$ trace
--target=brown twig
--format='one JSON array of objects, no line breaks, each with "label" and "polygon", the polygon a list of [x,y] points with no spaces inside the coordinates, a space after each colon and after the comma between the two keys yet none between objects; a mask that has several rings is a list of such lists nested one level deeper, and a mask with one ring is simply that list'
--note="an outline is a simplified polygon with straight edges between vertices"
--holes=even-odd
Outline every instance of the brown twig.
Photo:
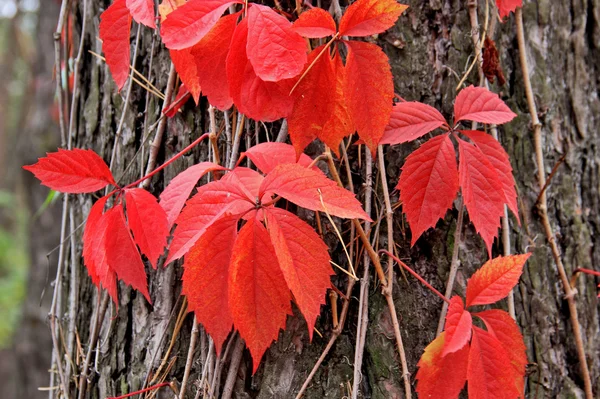
[{"label": "brown twig", "polygon": [[242,359],[243,352],[245,345],[244,340],[238,336],[235,346],[233,350],[232,358],[226,379],[226,382],[223,390],[223,394],[222,399],[231,399],[232,394],[240,364]]},{"label": "brown twig", "polygon": [[541,199],[544,194],[549,186],[554,176],[557,172],[559,168],[565,160],[566,158],[566,154],[559,159],[548,176],[544,185],[540,191],[535,203],[536,207],[541,203]]},{"label": "brown twig", "polygon": [[181,385],[179,399],[184,399],[190,372],[192,367],[194,354],[198,335],[198,326],[197,321],[195,315],[191,332],[191,336],[188,351],[184,372],[184,374]]}]

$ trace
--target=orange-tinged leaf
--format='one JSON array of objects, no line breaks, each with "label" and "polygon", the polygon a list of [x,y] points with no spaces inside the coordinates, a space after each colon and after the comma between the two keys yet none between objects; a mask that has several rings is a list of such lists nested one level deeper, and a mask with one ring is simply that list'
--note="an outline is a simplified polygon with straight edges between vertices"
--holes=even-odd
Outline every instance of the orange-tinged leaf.
[{"label": "orange-tinged leaf", "polygon": [[459,183],[455,150],[448,134],[434,137],[408,156],[403,167],[397,188],[400,192],[400,199],[412,233],[411,245],[415,244],[419,237],[428,229],[435,226],[438,220],[444,216],[447,210],[451,208],[458,191]]},{"label": "orange-tinged leaf", "polygon": [[457,398],[465,384],[467,375],[467,368],[469,353],[469,346],[468,344],[456,352],[443,356],[441,355],[445,345],[446,332],[443,332],[433,341],[426,347],[422,356],[417,365],[419,369],[416,375],[417,384],[416,391],[420,398],[453,399]]},{"label": "orange-tinged leaf", "polygon": [[496,94],[483,87],[469,86],[459,92],[454,104],[455,123],[466,120],[489,124],[503,124],[509,122],[517,116]]},{"label": "orange-tinged leaf", "polygon": [[102,41],[102,47],[108,67],[119,90],[123,87],[129,75],[130,59],[130,48],[129,46],[131,22],[132,18],[126,4],[126,0],[116,0],[100,15],[99,36]]},{"label": "orange-tinged leaf", "polygon": [[478,270],[473,275],[468,281],[467,288],[466,306],[485,305],[493,303],[507,296],[519,281],[525,263],[531,254],[525,254],[523,255],[515,255],[503,257],[498,257],[488,261]]},{"label": "orange-tinged leaf", "polygon": [[393,107],[392,101],[394,96],[393,78],[391,72],[388,58],[379,46],[371,43],[352,41],[344,41],[348,48],[348,54],[346,64],[345,96],[349,112],[359,136],[365,143],[370,150],[374,153],[387,125],[388,125]]},{"label": "orange-tinged leaf", "polygon": [[487,331],[499,341],[507,352],[514,370],[514,379],[515,385],[521,397],[524,397],[524,378],[528,361],[526,354],[526,348],[520,330],[516,323],[507,312],[497,309],[493,309],[473,314],[484,321]]},{"label": "orange-tinged leaf", "polygon": [[158,203],[156,198],[146,190],[139,188],[125,190],[127,218],[134,237],[135,243],[139,246],[140,250],[148,259],[155,270],[159,257],[163,254],[166,246],[170,230],[168,225],[167,216],[164,210]]},{"label": "orange-tinged leaf", "polygon": [[237,223],[240,216],[225,216],[207,228],[205,233],[199,238],[190,251],[185,257],[182,281],[182,295],[186,295],[189,310],[194,311],[198,321],[212,337],[215,345],[217,356],[221,353],[222,345],[232,329],[233,320],[229,310],[228,300],[229,290],[229,270],[233,247],[237,234]]},{"label": "orange-tinged leaf", "polygon": [[465,206],[468,212],[471,221],[484,241],[491,258],[491,249],[494,239],[497,235],[501,218],[504,214],[505,195],[503,186],[494,167],[479,148],[458,138],[460,163],[459,168],[459,180]]},{"label": "orange-tinged leaf", "polygon": [[107,232],[105,227],[102,227],[102,219],[104,208],[109,197],[105,196],[101,198],[91,207],[86,223],[83,236],[83,256],[85,265],[92,281],[98,287],[100,283],[100,277],[98,273],[98,268],[99,264],[105,261],[105,247],[103,241]]},{"label": "orange-tinged leaf", "polygon": [[325,294],[331,283],[329,278],[333,273],[329,261],[328,248],[313,228],[293,214],[282,209],[270,207],[265,210],[267,225],[280,268],[288,286],[294,296],[295,301],[306,320],[311,340],[316,319],[319,315],[321,305],[325,303]]},{"label": "orange-tinged leaf", "polygon": [[458,295],[451,298],[446,317],[445,326],[446,337],[442,357],[455,352],[456,352],[466,346],[471,338],[472,318],[470,313],[465,309],[463,301]]},{"label": "orange-tinged leaf", "polygon": [[[301,154],[298,160],[296,158],[296,153],[293,146],[284,143],[272,142],[265,142],[253,146],[244,153],[256,166],[261,171],[266,174],[270,173],[275,167],[281,164],[297,163],[305,167],[311,166],[313,160],[305,154]],[[316,169],[316,166],[312,167]]]},{"label": "orange-tinged leaf", "polygon": [[486,331],[474,326],[473,331],[467,371],[468,391],[469,399],[514,399],[518,397],[519,393],[514,383],[514,371],[507,353],[502,344],[492,335]]},{"label": "orange-tinged leaf", "polygon": [[229,290],[229,308],[235,325],[250,351],[253,361],[253,375],[257,370],[262,356],[273,340],[277,339],[279,330],[284,328],[287,315],[292,314],[290,293],[278,264],[276,255],[268,233],[264,226],[255,219],[251,219],[242,227],[234,244],[232,260],[230,267]]},{"label": "orange-tinged leaf", "polygon": [[156,28],[155,20],[154,1],[152,0],[126,0],[126,4],[134,20],[138,23],[142,24],[151,28]]},{"label": "orange-tinged leaf", "polygon": [[284,17],[269,7],[254,3],[249,8],[247,17],[248,31],[246,50],[248,58],[257,76],[265,82],[274,82],[295,77],[302,72],[307,60],[307,48],[305,40],[292,29],[292,24]]},{"label": "orange-tinged leaf", "polygon": [[394,0],[357,0],[347,8],[340,22],[340,35],[349,36],[368,36],[380,33],[390,28],[394,25],[398,18],[409,6],[401,4]]},{"label": "orange-tinged leaf", "polygon": [[158,6],[159,14],[161,18],[161,22],[163,22],[170,13],[174,10],[186,3],[186,0],[163,0],[161,4]]},{"label": "orange-tinged leaf", "polygon": [[196,62],[195,58],[192,54],[192,47],[180,50],[170,50],[170,57],[181,80],[192,95],[197,105],[198,103],[201,92],[201,87],[199,77],[199,71],[196,66]]},{"label": "orange-tinged leaf", "polygon": [[366,220],[370,219],[353,193],[340,187],[333,181],[329,179],[321,172],[306,168],[297,164],[283,164],[274,168],[265,178],[260,189],[260,193],[272,192],[300,206],[314,211],[327,212],[331,215],[346,218],[358,218]]},{"label": "orange-tinged leaf", "polygon": [[446,121],[439,111],[428,105],[417,102],[402,102],[394,105],[391,115],[389,123],[379,144],[399,144],[415,140],[436,129],[446,124]]},{"label": "orange-tinged leaf", "polygon": [[321,8],[316,7],[302,13],[298,19],[293,24],[293,30],[304,37],[311,38],[320,38],[336,35],[336,25],[330,13]]},{"label": "orange-tinged leaf", "polygon": [[515,11],[517,7],[522,7],[523,0],[496,0],[496,5],[497,5],[500,18],[503,19],[509,15],[510,13]]},{"label": "orange-tinged leaf", "polygon": [[37,163],[22,168],[34,174],[40,180],[42,184],[54,190],[66,193],[89,193],[97,191],[105,187],[110,184],[116,186],[113,176],[103,159],[92,150],[75,149],[69,150],[58,149],[58,152],[52,153],[47,153],[47,157],[39,158]]}]

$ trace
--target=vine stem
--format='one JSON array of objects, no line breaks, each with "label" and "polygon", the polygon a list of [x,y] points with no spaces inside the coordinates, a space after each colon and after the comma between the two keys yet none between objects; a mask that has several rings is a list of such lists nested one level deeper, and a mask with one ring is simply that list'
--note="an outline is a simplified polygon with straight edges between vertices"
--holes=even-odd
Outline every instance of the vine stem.
[{"label": "vine stem", "polygon": [[[575,343],[580,364],[581,376],[583,380],[586,399],[593,399],[592,384],[586,358],[581,329],[579,322],[575,297],[576,290],[572,290],[564,267],[559,249],[548,217],[546,192],[544,190],[539,197],[538,208],[542,223],[563,287],[568,305]],[[539,120],[532,87],[529,75],[529,68],[527,59],[522,7],[518,7],[515,12],[519,53],[524,85],[530,114],[532,121],[534,137],[534,145],[537,167],[537,181],[541,191],[545,187],[546,180],[542,142],[542,126]]]},{"label": "vine stem", "polygon": [[180,390],[179,399],[184,399],[188,381],[193,362],[193,357],[195,350],[197,340],[198,336],[198,326],[197,321],[195,315],[191,332],[191,336],[189,345],[187,358],[183,377]]}]

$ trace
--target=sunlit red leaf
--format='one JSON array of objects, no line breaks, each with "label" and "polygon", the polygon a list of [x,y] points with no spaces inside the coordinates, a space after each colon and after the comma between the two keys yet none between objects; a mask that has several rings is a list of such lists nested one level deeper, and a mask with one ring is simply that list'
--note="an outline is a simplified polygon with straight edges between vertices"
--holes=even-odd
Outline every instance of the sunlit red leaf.
[{"label": "sunlit red leaf", "polygon": [[388,124],[393,106],[392,101],[394,94],[393,80],[388,59],[379,46],[371,43],[352,41],[346,41],[348,52],[346,64],[347,77],[345,81],[346,85],[344,90],[347,106],[358,134],[373,154]]},{"label": "sunlit red leaf", "polygon": [[483,87],[469,86],[459,92],[454,104],[455,123],[466,120],[489,124],[503,124],[509,122],[517,116],[496,94]]},{"label": "sunlit red leaf", "polygon": [[168,224],[167,215],[154,196],[142,188],[126,189],[125,191],[127,218],[134,237],[135,243],[139,246],[140,250],[148,259],[152,266],[156,270],[158,258],[162,255],[167,244],[167,239],[170,230]]},{"label": "sunlit red leaf", "polygon": [[331,283],[329,278],[333,273],[329,261],[328,248],[311,226],[307,224],[295,215],[282,209],[270,207],[265,210],[268,229],[280,268],[300,310],[303,314],[307,323],[310,337],[312,340],[314,325],[319,314],[321,305],[325,303],[325,294]]},{"label": "sunlit red leaf", "polygon": [[399,144],[415,140],[436,129],[447,123],[441,113],[431,106],[417,102],[402,102],[394,105],[391,115],[389,123],[379,144]]},{"label": "sunlit red leaf", "polygon": [[194,311],[198,322],[202,324],[213,339],[217,354],[221,353],[222,345],[232,329],[233,321],[229,309],[228,301],[229,289],[229,272],[233,246],[237,236],[237,223],[240,216],[227,216],[220,219],[210,226],[194,245],[185,258],[182,282],[182,294],[187,297],[189,310]]},{"label": "sunlit red leaf", "polygon": [[323,9],[316,7],[302,13],[298,19],[293,24],[293,30],[304,37],[311,38],[322,38],[328,36],[336,35],[336,25],[330,13]]},{"label": "sunlit red leaf", "polygon": [[415,243],[422,233],[431,227],[434,227],[438,220],[443,217],[449,208],[451,208],[459,187],[458,169],[456,161],[456,152],[448,134],[434,137],[408,156],[403,167],[397,188],[400,192],[400,199],[412,233],[411,246]]},{"label": "sunlit red leaf", "polygon": [[516,255],[502,257],[498,257],[488,261],[478,270],[473,275],[468,281],[467,287],[466,306],[484,305],[493,303],[507,296],[518,282],[522,272],[524,264],[530,256],[530,254]]},{"label": "sunlit red leaf", "polygon": [[126,0],[126,4],[134,20],[139,23],[154,29],[156,28],[155,19],[154,0]]},{"label": "sunlit red leaf", "polygon": [[102,47],[108,67],[119,90],[123,87],[129,75],[130,59],[130,48],[129,46],[131,22],[132,18],[126,4],[126,0],[116,0],[100,15],[99,36],[102,41]]},{"label": "sunlit red leaf", "polygon": [[305,41],[299,34],[292,30],[292,24],[283,16],[275,12],[272,8],[254,3],[249,9],[247,18],[248,32],[246,49],[248,58],[257,76],[264,81],[274,82],[295,77],[302,72],[307,60],[307,46]]},{"label": "sunlit red leaf", "polygon": [[465,309],[463,301],[458,295],[451,298],[446,317],[445,326],[446,337],[442,356],[447,356],[448,354],[456,352],[466,346],[471,338],[472,318],[470,313]]},{"label": "sunlit red leaf", "polygon": [[277,258],[267,230],[261,223],[252,218],[242,228],[234,245],[232,259],[230,267],[229,290],[229,308],[232,315],[234,324],[245,341],[253,359],[253,374],[257,370],[264,352],[277,337],[280,329],[284,328],[287,315],[292,313],[291,304],[291,296],[278,262],[273,261]]},{"label": "sunlit red leaf", "polygon": [[522,7],[522,4],[523,0],[496,0],[496,5],[497,5],[500,18],[503,19],[509,15],[510,13],[515,11],[517,7]]},{"label": "sunlit red leaf", "polygon": [[190,0],[173,11],[168,15],[162,24],[161,29],[161,35],[166,48],[178,50],[193,46],[207,34],[217,22],[221,16],[230,5],[243,2],[239,0]]},{"label": "sunlit red leaf", "polygon": [[307,167],[312,164],[312,159],[305,154],[301,154],[299,160],[296,162],[296,153],[293,146],[284,143],[272,142],[265,142],[253,146],[244,153],[256,166],[260,170],[266,174],[270,173],[275,167],[281,164],[297,163],[303,166]]},{"label": "sunlit red leaf", "polygon": [[357,0],[347,8],[340,22],[340,35],[349,36],[368,36],[380,33],[388,29],[394,25],[398,18],[409,6],[400,4],[395,0]]},{"label": "sunlit red leaf", "polygon": [[327,178],[323,173],[309,169],[297,164],[284,164],[276,167],[267,175],[260,189],[260,193],[273,192],[299,206],[315,211],[327,212],[331,215],[346,218],[358,218],[366,220],[370,220],[369,216],[365,213],[360,203],[351,192],[340,187],[333,181]]},{"label": "sunlit red leaf", "polygon": [[426,347],[422,356],[417,365],[419,369],[416,375],[417,384],[416,391],[420,398],[453,399],[457,398],[465,384],[467,375],[467,369],[469,353],[469,346],[468,344],[456,352],[441,356],[445,345],[445,339],[446,333],[444,332],[433,341]]},{"label": "sunlit red leaf", "polygon": [[74,149],[70,150],[58,149],[58,152],[52,153],[47,153],[47,157],[39,158],[37,163],[22,168],[31,172],[40,180],[42,184],[54,190],[66,193],[91,193],[103,188],[110,184],[116,186],[113,176],[108,167],[101,157],[91,150]]}]

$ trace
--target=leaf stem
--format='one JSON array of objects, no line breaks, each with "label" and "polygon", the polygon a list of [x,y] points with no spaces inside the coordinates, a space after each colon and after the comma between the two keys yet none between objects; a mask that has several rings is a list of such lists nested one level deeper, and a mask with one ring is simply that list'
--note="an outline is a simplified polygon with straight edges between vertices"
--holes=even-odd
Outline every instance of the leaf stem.
[{"label": "leaf stem", "polygon": [[122,399],[140,394],[158,389],[159,389],[166,386],[171,386],[171,383],[165,382],[146,388],[123,395],[116,397],[110,397],[106,399]]}]

